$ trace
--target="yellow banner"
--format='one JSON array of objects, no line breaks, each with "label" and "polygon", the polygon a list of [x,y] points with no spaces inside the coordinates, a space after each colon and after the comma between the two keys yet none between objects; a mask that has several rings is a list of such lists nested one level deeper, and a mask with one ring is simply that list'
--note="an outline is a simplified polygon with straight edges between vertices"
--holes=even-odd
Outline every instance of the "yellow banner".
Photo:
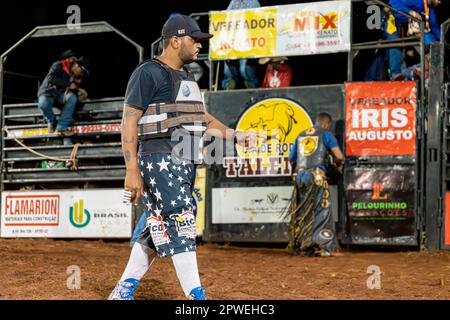
[{"label": "yellow banner", "polygon": [[205,228],[205,208],[206,186],[206,168],[197,168],[196,175],[196,179],[195,179],[193,196],[194,202],[194,211],[196,214],[196,226],[197,236],[202,236]]},{"label": "yellow banner", "polygon": [[276,27],[277,11],[275,7],[270,9],[244,10],[238,10],[215,12],[211,12],[210,19],[210,33],[214,35],[210,42],[210,55],[212,59],[228,59],[254,57],[271,56],[275,55],[276,43]]}]

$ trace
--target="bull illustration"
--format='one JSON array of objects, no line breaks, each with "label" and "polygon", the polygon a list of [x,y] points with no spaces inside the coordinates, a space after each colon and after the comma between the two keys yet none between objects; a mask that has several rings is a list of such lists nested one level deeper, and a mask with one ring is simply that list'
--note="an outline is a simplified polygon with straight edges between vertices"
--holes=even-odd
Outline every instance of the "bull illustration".
[{"label": "bull illustration", "polygon": [[295,113],[292,107],[285,103],[274,103],[272,104],[262,104],[256,107],[258,111],[259,117],[256,122],[251,123],[249,130],[254,130],[266,136],[269,143],[272,140],[276,140],[280,143],[285,143],[286,138],[291,132],[293,127],[297,122],[294,117]]}]

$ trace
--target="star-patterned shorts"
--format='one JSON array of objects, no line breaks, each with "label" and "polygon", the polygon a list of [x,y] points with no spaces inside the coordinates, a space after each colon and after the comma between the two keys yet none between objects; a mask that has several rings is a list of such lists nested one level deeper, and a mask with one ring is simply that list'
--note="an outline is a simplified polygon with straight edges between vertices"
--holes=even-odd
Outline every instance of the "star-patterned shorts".
[{"label": "star-patterned shorts", "polygon": [[144,182],[144,195],[141,199],[147,218],[147,224],[145,229],[141,233],[137,241],[146,246],[156,250],[160,257],[170,256],[184,252],[196,251],[196,228],[195,219],[193,211],[193,200],[192,195],[195,179],[195,164],[187,161],[177,160],[172,159],[170,154],[156,154],[140,155],[138,158],[142,175]]}]

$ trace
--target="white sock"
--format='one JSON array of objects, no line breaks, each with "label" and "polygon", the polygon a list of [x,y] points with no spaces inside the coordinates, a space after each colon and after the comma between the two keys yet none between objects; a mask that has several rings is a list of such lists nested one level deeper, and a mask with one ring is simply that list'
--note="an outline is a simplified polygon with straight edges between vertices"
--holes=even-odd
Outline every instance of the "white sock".
[{"label": "white sock", "polygon": [[173,262],[181,287],[187,297],[190,294],[191,290],[201,285],[199,276],[197,263],[196,252],[184,252],[173,256],[172,257]]},{"label": "white sock", "polygon": [[136,280],[140,281],[152,264],[155,259],[156,255],[155,251],[145,247],[139,243],[135,242],[132,249],[128,263],[122,276],[120,281],[130,278],[136,279]]}]

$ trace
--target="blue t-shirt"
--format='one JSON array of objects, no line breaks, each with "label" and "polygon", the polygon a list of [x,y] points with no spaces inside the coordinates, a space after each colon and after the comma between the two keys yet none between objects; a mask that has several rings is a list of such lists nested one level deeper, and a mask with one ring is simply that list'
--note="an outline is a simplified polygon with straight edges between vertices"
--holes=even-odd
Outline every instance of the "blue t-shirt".
[{"label": "blue t-shirt", "polygon": [[[326,130],[323,133],[323,142],[327,149],[330,150],[334,148],[339,146],[337,140],[333,134],[330,131]],[[294,161],[298,160],[297,159],[297,139],[296,139],[292,148],[289,155],[289,160]],[[319,127],[315,126],[313,127],[317,128]]]},{"label": "blue t-shirt", "polygon": [[[407,13],[412,10],[420,14],[423,18],[425,9],[423,0],[390,0],[389,3],[392,7],[400,11]],[[440,33],[440,25],[438,21],[435,13],[434,8],[432,8],[428,4],[429,10],[429,25],[432,34],[433,34],[437,41],[439,41],[441,36]],[[398,21],[403,24],[407,24],[409,19],[405,16],[393,11],[392,13]]]},{"label": "blue t-shirt", "polygon": [[[147,61],[136,68],[129,80],[125,95],[125,103],[146,111],[149,104],[160,103],[164,102],[167,103],[172,101],[172,83],[168,72],[156,62],[152,61]],[[173,147],[179,142],[173,141],[169,138],[158,138],[141,141],[139,147],[139,153],[143,154],[156,153],[171,153]],[[179,72],[181,79],[188,79],[188,73],[185,71],[175,71]]]}]

